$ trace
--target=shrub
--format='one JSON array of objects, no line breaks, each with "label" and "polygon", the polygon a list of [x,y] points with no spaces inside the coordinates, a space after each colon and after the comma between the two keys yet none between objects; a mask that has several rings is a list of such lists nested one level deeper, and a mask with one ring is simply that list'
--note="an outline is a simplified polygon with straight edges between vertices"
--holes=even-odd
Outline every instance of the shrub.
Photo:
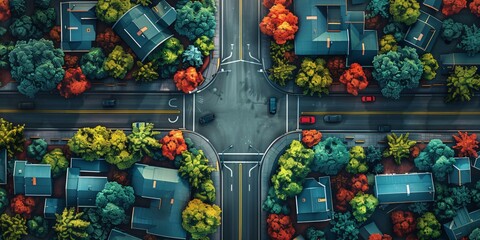
[{"label": "shrub", "polygon": [[134,60],[133,61],[133,56],[126,52],[124,50],[122,47],[117,45],[114,49],[108,56],[105,61],[103,65],[104,70],[108,73],[111,77],[121,79],[125,78],[126,75],[128,71],[132,69]]}]

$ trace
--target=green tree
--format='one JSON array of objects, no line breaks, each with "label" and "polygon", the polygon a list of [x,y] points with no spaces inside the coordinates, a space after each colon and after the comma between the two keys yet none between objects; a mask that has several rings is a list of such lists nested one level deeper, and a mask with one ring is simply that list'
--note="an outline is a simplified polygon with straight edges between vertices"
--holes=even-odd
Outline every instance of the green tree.
[{"label": "green tree", "polygon": [[20,125],[14,126],[13,123],[9,122],[2,118],[0,118],[0,148],[5,148],[7,151],[8,157],[11,158],[13,157],[15,153],[23,151],[23,145],[25,141],[24,134],[23,132],[25,125]]},{"label": "green tree", "polygon": [[108,151],[105,156],[105,160],[109,163],[117,166],[121,170],[127,169],[131,167],[138,159],[134,158],[128,151],[128,139],[125,133],[121,130],[117,130],[112,132],[109,139],[109,147]]},{"label": "green tree", "polygon": [[451,195],[449,188],[445,185],[438,183],[436,184],[435,185],[435,200],[433,204],[434,212],[435,216],[441,221],[447,221],[453,218],[456,214],[456,210],[460,207],[455,204],[455,201]]},{"label": "green tree", "polygon": [[382,17],[387,19],[390,18],[389,7],[390,9],[390,1],[388,0],[371,0],[365,9],[369,11],[369,12],[366,16],[366,18],[371,18],[376,16],[379,15]]},{"label": "green tree", "polygon": [[[472,200],[476,205],[478,207],[480,207],[480,181],[477,181],[477,182],[474,187],[473,187],[471,192]],[[1,209],[0,207],[0,211],[1,213]]]},{"label": "green tree", "polygon": [[393,16],[393,20],[396,22],[403,23],[407,25],[410,25],[416,22],[420,14],[420,7],[419,3],[415,0],[390,0],[390,6],[389,11],[392,16]]},{"label": "green tree", "polygon": [[194,198],[200,199],[202,201],[206,203],[214,203],[216,198],[216,190],[212,179],[208,179],[206,180],[200,184],[199,188],[195,189],[194,190]]},{"label": "green tree", "polygon": [[50,4],[51,4],[51,0],[34,0],[35,9],[36,8],[45,9],[49,8]]},{"label": "green tree", "polygon": [[387,135],[388,144],[388,148],[384,151],[383,156],[386,157],[393,157],[394,161],[399,165],[401,164],[402,159],[407,158],[409,157],[410,153],[410,148],[416,145],[416,141],[408,140],[409,134],[410,133],[402,134],[398,136],[394,133],[391,134]]},{"label": "green tree", "polygon": [[403,41],[404,37],[405,37],[404,26],[403,24],[395,22],[390,22],[392,23],[387,24],[383,29],[384,34],[389,34],[393,35],[393,36],[397,43],[398,42]]},{"label": "green tree", "polygon": [[135,0],[136,3],[139,4],[143,6],[148,6],[148,5],[152,4],[151,0]]},{"label": "green tree", "polygon": [[28,233],[38,238],[45,238],[48,233],[49,229],[48,223],[45,219],[40,216],[34,216],[33,218],[27,221]]},{"label": "green tree", "polygon": [[381,161],[382,157],[382,153],[379,148],[376,147],[372,145],[371,145],[367,147],[366,152],[366,159],[367,163],[372,164],[374,164],[380,161]]},{"label": "green tree", "polygon": [[445,19],[442,23],[442,31],[441,36],[446,42],[450,42],[455,40],[459,38],[462,35],[464,28],[462,23],[456,22],[452,19],[448,18],[449,19]]},{"label": "green tree", "polygon": [[23,238],[23,236],[27,236],[27,230],[26,221],[22,216],[17,214],[13,217],[12,217],[5,213],[3,213],[0,217],[0,228],[2,235],[3,239],[10,240],[19,240]]},{"label": "green tree", "polygon": [[480,89],[480,75],[476,73],[478,67],[474,66],[469,67],[455,66],[454,71],[447,79],[448,94],[445,100],[446,102],[459,101],[470,101],[472,96],[473,96],[475,91]]},{"label": "green tree", "polygon": [[441,235],[441,226],[434,214],[430,212],[425,212],[421,217],[417,219],[417,231],[418,229],[417,236],[418,236],[420,240],[427,240],[436,239],[440,237]]},{"label": "green tree", "polygon": [[109,141],[111,132],[105,127],[101,126],[97,126],[94,128],[90,128],[88,127],[79,129],[75,135],[69,140],[67,144],[72,152],[86,160],[91,161],[99,159],[105,156],[110,150],[110,143]]},{"label": "green tree", "polygon": [[457,47],[465,51],[469,56],[473,56],[478,53],[480,52],[480,29],[474,24],[471,26],[464,25],[464,30],[460,43],[458,43]]},{"label": "green tree", "polygon": [[186,66],[200,67],[203,63],[203,57],[199,49],[196,47],[192,45],[189,45],[182,55],[183,63],[186,63]]},{"label": "green tree", "polygon": [[47,149],[48,145],[46,141],[43,139],[36,139],[31,142],[31,143],[27,148],[27,156],[31,158],[35,158],[37,160],[41,160],[46,153],[47,153]]},{"label": "green tree", "polygon": [[[9,53],[14,49],[14,45],[11,41],[10,43],[0,43],[0,69],[7,69],[10,67],[9,64]],[[0,36],[1,38],[1,33]]]},{"label": "green tree", "polygon": [[336,175],[340,171],[346,166],[350,159],[350,154],[347,149],[346,145],[339,138],[333,137],[329,137],[319,143],[314,147],[315,157],[312,166],[312,170],[320,172],[329,175]]},{"label": "green tree", "polygon": [[293,41],[288,41],[284,44],[278,44],[274,41],[271,41],[270,48],[270,56],[274,65],[278,65],[282,63],[286,63],[289,62],[287,57],[287,53],[294,53],[294,46]]},{"label": "green tree", "polygon": [[52,177],[56,178],[66,172],[66,170],[68,167],[69,163],[65,156],[60,148],[55,148],[44,156],[41,162],[43,164],[48,164],[52,167],[51,168]]},{"label": "green tree", "polygon": [[183,158],[178,172],[180,176],[188,181],[191,187],[196,189],[200,188],[202,184],[210,178],[214,168],[208,165],[209,160],[205,156],[202,150],[199,150],[199,154],[195,155],[188,151],[183,151],[182,154]]},{"label": "green tree", "polygon": [[0,188],[0,213],[3,213],[8,205],[9,205],[9,199],[7,193],[7,192],[4,188]]},{"label": "green tree", "polygon": [[32,19],[29,15],[24,15],[19,18],[15,19],[11,25],[10,26],[10,31],[13,37],[14,37],[20,40],[25,40],[33,38],[37,38],[42,37],[40,33],[33,23]]},{"label": "green tree", "polygon": [[272,68],[268,69],[268,70],[270,74],[269,76],[271,80],[277,83],[281,86],[285,86],[286,82],[294,78],[295,71],[297,67],[294,65],[286,63],[281,63],[277,65],[273,65]]},{"label": "green tree", "polygon": [[406,88],[411,89],[418,87],[419,81],[423,73],[423,67],[415,49],[410,47],[406,47],[402,48],[398,48],[397,51],[390,51],[386,53],[375,56],[373,62],[374,70],[372,73],[373,77],[378,81],[382,90],[382,95],[388,98],[398,99],[402,90]]},{"label": "green tree", "polygon": [[84,75],[85,75],[87,79],[92,80],[102,79],[104,78],[108,75],[106,71],[104,70],[103,65],[105,60],[105,56],[101,48],[91,48],[88,53],[84,54],[81,59],[80,62],[80,66]]},{"label": "green tree", "polygon": [[132,123],[132,132],[127,136],[128,140],[128,151],[132,154],[133,158],[139,160],[145,155],[150,156],[148,157],[153,157],[154,151],[161,149],[162,145],[153,137],[161,132],[153,131],[154,125],[153,123],[144,123],[140,124]]},{"label": "green tree", "polygon": [[103,190],[97,194],[96,199],[96,206],[103,223],[108,223],[114,225],[119,225],[127,222],[127,211],[135,201],[134,191],[132,187],[128,186],[123,186],[115,182],[107,182]]},{"label": "green tree", "polygon": [[206,36],[201,36],[195,40],[194,45],[196,47],[200,50],[203,56],[208,56],[213,49],[214,51],[214,44],[213,39],[210,38]]},{"label": "green tree", "polygon": [[88,210],[85,210],[83,216],[82,214],[82,219],[90,223],[91,224],[87,227],[86,231],[91,240],[103,240],[108,238],[110,232],[112,227],[110,223],[104,223],[101,218],[101,217],[96,208],[88,208]]},{"label": "green tree", "polygon": [[341,240],[357,240],[359,237],[359,231],[358,224],[355,219],[350,212],[345,212],[347,213],[335,213],[334,216],[332,223],[333,227],[331,228],[331,232],[332,232],[336,235],[336,239]]},{"label": "green tree", "polygon": [[198,199],[193,199],[188,203],[187,207],[183,210],[182,215],[182,226],[185,230],[191,234],[192,239],[204,239],[210,234],[216,232],[221,223],[221,209],[216,205],[212,205],[204,203]]},{"label": "green tree", "polygon": [[392,34],[385,34],[380,40],[380,46],[379,53],[382,54],[391,51],[397,51],[398,47],[397,42],[395,38]]},{"label": "green tree", "polygon": [[429,80],[430,80],[434,79],[436,75],[436,71],[438,70],[439,66],[437,61],[433,56],[431,53],[426,53],[422,55],[420,59],[423,66],[424,71],[423,72],[422,79]]},{"label": "green tree", "polygon": [[452,172],[454,168],[453,165],[454,165],[456,161],[453,157],[449,158],[445,157],[446,156],[441,156],[441,157],[437,159],[435,163],[432,167],[432,171],[434,176],[437,181],[446,181],[447,179],[448,174]]},{"label": "green tree", "polygon": [[359,192],[349,203],[353,210],[353,215],[358,222],[365,222],[372,214],[375,210],[378,204],[379,203],[377,198],[370,194],[365,194],[361,192]]},{"label": "green tree", "polygon": [[108,24],[112,24],[116,22],[123,14],[129,10],[132,6],[130,1],[120,0],[99,0],[96,6],[96,15],[98,19]]},{"label": "green tree", "polygon": [[138,69],[133,72],[133,76],[136,81],[148,82],[153,81],[159,79],[159,75],[156,70],[156,66],[155,66],[154,62],[148,62],[144,64],[142,62],[138,61],[137,60],[137,65]]},{"label": "green tree", "polygon": [[104,70],[113,78],[121,79],[125,78],[128,71],[132,69],[134,60],[132,55],[124,51],[124,50],[121,46],[117,45],[114,49],[108,56],[105,61],[103,65]]},{"label": "green tree", "polygon": [[417,214],[418,215],[422,215],[430,209],[430,204],[426,202],[416,202],[409,205],[408,210],[412,212]]},{"label": "green tree", "polygon": [[347,172],[355,174],[358,173],[364,173],[368,171],[368,166],[366,160],[366,156],[363,147],[359,146],[355,146],[350,149],[350,159],[346,167]]},{"label": "green tree", "polygon": [[280,214],[288,215],[290,212],[290,210],[288,206],[285,201],[280,199],[276,196],[274,187],[270,186],[268,192],[266,200],[263,202],[262,207],[263,210],[269,213]]},{"label": "green tree", "polygon": [[449,189],[450,195],[454,202],[456,208],[466,207],[469,206],[472,200],[472,194],[470,189],[464,186],[459,186],[461,187],[453,187]]},{"label": "green tree", "polygon": [[153,60],[161,66],[176,64],[178,65],[180,57],[183,53],[184,52],[184,48],[180,40],[174,37],[172,37],[168,39],[149,55],[148,58],[149,61],[153,61]]},{"label": "green tree", "polygon": [[470,234],[468,237],[469,240],[480,240],[480,228],[475,228]]},{"label": "green tree", "polygon": [[88,233],[87,235],[86,230],[90,224],[89,222],[81,219],[83,212],[79,213],[75,213],[75,208],[65,208],[61,214],[55,214],[56,218],[56,223],[53,228],[57,234],[57,238],[60,240],[66,240],[77,239],[88,238]]},{"label": "green tree", "polygon": [[205,36],[213,40],[215,33],[216,22],[214,12],[213,10],[199,1],[194,1],[192,2],[188,2],[181,8],[177,10],[177,18],[174,25],[175,29],[179,34],[187,37],[191,41],[202,36]]},{"label": "green tree", "polygon": [[309,227],[306,232],[306,239],[309,240],[326,240],[326,237],[324,232],[318,229],[316,229],[313,227]]},{"label": "green tree", "polygon": [[54,8],[48,8],[46,9],[39,9],[35,11],[32,17],[32,21],[36,28],[42,32],[45,33],[49,32],[55,25],[56,24],[55,19],[56,21],[56,13]]},{"label": "green tree", "polygon": [[431,171],[432,167],[439,158],[443,156],[447,158],[454,158],[454,151],[450,147],[445,144],[439,139],[432,139],[428,144],[424,150],[414,159],[415,165],[419,170],[424,171]]},{"label": "green tree", "polygon": [[9,5],[11,12],[13,16],[18,17],[25,15],[26,7],[26,0],[9,0]]},{"label": "green tree", "polygon": [[309,94],[311,95],[318,94],[320,97],[322,94],[329,94],[329,88],[333,80],[328,69],[326,66],[326,62],[323,58],[318,58],[314,61],[309,58],[305,58],[301,63],[301,67],[296,77],[295,82],[298,86],[303,88],[305,95]]}]

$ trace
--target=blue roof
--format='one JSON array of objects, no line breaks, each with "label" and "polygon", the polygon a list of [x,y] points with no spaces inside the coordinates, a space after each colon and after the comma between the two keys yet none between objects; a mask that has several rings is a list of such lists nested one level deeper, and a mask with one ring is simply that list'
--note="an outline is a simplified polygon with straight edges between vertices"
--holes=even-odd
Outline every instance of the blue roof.
[{"label": "blue roof", "polygon": [[448,182],[452,184],[461,185],[472,182],[471,181],[471,172],[470,159],[467,157],[457,157],[456,159],[455,157],[456,163],[452,166],[454,167],[452,172],[448,175]]},{"label": "blue roof", "polygon": [[295,197],[296,202],[297,216],[297,222],[300,223],[308,222],[327,221],[332,218],[333,210],[331,188],[330,183],[330,179],[327,175],[327,177],[321,177],[318,181],[312,178],[307,178],[304,184],[303,189],[301,193]]},{"label": "blue roof", "polygon": [[368,240],[370,235],[377,233],[382,234],[383,234],[379,229],[375,222],[372,222],[360,228],[360,236],[366,240]]},{"label": "blue roof", "polygon": [[96,207],[95,202],[97,193],[103,190],[105,185],[108,181],[106,177],[80,176],[80,170],[77,168],[67,168],[66,191],[66,205],[70,207]]},{"label": "blue roof", "polygon": [[14,185],[14,194],[24,194],[25,190],[25,166],[27,162],[25,161],[17,161],[17,159],[14,163],[14,171],[13,175]]},{"label": "blue roof", "polygon": [[359,63],[363,67],[370,66],[374,65],[372,63],[373,59],[378,53],[378,40],[377,31],[373,30],[363,30],[364,24],[350,24],[350,43],[351,43],[349,55],[347,59],[347,65],[351,65],[353,63]]},{"label": "blue roof", "polygon": [[159,167],[155,167],[141,164],[135,164],[133,168],[132,183],[136,195],[146,198],[151,198],[156,199],[168,197],[172,197],[175,191],[179,184],[185,181],[178,175],[178,170]]},{"label": "blue roof", "polygon": [[375,187],[374,192],[380,204],[404,203],[409,202],[418,202],[433,201],[435,190],[431,173],[411,173],[407,174],[381,174],[375,176]]},{"label": "blue roof", "polygon": [[51,166],[47,164],[29,164],[25,161],[20,161],[16,160],[14,164],[14,194],[23,194],[26,196],[50,196],[52,192]]},{"label": "blue roof", "polygon": [[0,150],[0,184],[6,184],[7,182],[7,151],[5,148]]},{"label": "blue roof", "polygon": [[82,158],[71,158],[71,162],[70,167],[73,168],[79,168],[80,172],[89,172],[100,173],[104,173],[109,171],[109,165],[104,159],[100,159],[92,161],[87,161]]},{"label": "blue roof", "polygon": [[473,56],[470,56],[466,53],[451,53],[449,54],[444,54],[440,55],[440,63],[445,66],[453,66],[457,65],[466,66],[473,66],[480,65],[480,54],[477,54]]},{"label": "blue roof", "polygon": [[480,227],[480,210],[475,210],[477,211],[470,212],[464,207],[457,210],[456,215],[451,222],[444,224],[444,229],[447,234],[448,238],[451,240],[461,239],[462,237],[467,236],[476,228]]},{"label": "blue roof", "polygon": [[406,43],[421,50],[426,52],[430,52],[438,37],[442,26],[442,22],[438,19],[425,12],[421,11],[417,21],[412,25],[411,25],[406,34],[404,39]]},{"label": "blue roof", "polygon": [[141,240],[141,239],[128,234],[116,229],[112,229],[109,235],[108,240]]},{"label": "blue roof", "polygon": [[473,166],[475,168],[479,170],[480,170],[480,156],[476,158],[474,163]]},{"label": "blue roof", "polygon": [[152,8],[140,5],[136,5],[124,14],[113,26],[114,31],[122,38],[135,53],[140,60],[144,61],[149,54],[166,40],[174,35],[164,25],[173,23],[172,20],[176,19],[176,11],[164,0],[163,1]]},{"label": "blue roof", "polygon": [[431,8],[436,11],[439,11],[441,7],[443,1],[441,0],[424,0],[423,3],[426,6]]},{"label": "blue roof", "polygon": [[52,198],[47,198],[45,199],[44,212],[44,218],[49,219],[55,219],[55,213],[60,214],[62,213],[65,207],[65,201],[64,199]]},{"label": "blue roof", "polygon": [[79,1],[72,1],[70,2],[61,2],[60,5],[61,12],[60,16],[61,34],[61,48],[65,51],[87,51],[91,49],[93,40],[95,42],[96,34],[96,12],[95,12],[97,1],[91,1],[87,2]]}]

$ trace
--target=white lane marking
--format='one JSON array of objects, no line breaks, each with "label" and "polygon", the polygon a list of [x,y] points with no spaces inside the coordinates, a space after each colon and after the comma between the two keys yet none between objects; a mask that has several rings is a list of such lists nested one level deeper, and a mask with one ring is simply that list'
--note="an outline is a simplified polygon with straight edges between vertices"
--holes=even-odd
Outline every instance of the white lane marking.
[{"label": "white lane marking", "polygon": [[256,165],[251,168],[250,167],[249,173],[249,177],[251,177],[251,171],[259,165],[257,163]]},{"label": "white lane marking", "polygon": [[230,171],[230,175],[233,179],[233,172],[231,168],[229,168],[224,162],[224,166]]},{"label": "white lane marking", "polygon": [[260,60],[252,56],[250,52],[249,53],[249,57],[255,60],[255,61],[260,62]]},{"label": "white lane marking", "polygon": [[248,184],[248,191],[251,191],[251,186],[252,185]]},{"label": "white lane marking", "polygon": [[[220,15],[222,27],[221,32],[221,43],[219,44],[223,44],[223,38],[224,26],[225,26],[223,21],[224,21],[223,15],[224,7],[224,3],[223,5],[221,0],[220,2],[221,6],[221,17]],[[221,51],[220,56],[223,57],[223,47],[220,46]]]},{"label": "white lane marking", "polygon": [[240,62],[250,63],[251,64],[263,66],[261,65],[263,64],[259,63],[250,61],[242,60],[237,60],[228,62],[220,64],[222,65],[226,65],[235,63]]},{"label": "white lane marking", "polygon": [[[264,155],[264,153],[259,153],[261,154],[255,153],[219,153],[219,155],[240,155],[244,156],[242,155],[251,156]],[[246,161],[249,162],[253,162],[251,161]]]},{"label": "white lane marking", "polygon": [[221,61],[222,62],[223,62],[228,59],[232,57],[233,53],[234,52],[230,52],[230,55]]},{"label": "white lane marking", "polygon": [[170,100],[169,98],[168,104],[170,107],[175,108],[178,106],[172,104],[172,102],[178,100],[175,98],[171,98]]},{"label": "white lane marking", "polygon": [[230,191],[233,191],[233,184],[231,184]]},{"label": "white lane marking", "polygon": [[177,122],[179,118],[179,116],[176,116],[175,120],[171,120],[169,117],[168,120],[171,124],[172,122],[172,124]]}]

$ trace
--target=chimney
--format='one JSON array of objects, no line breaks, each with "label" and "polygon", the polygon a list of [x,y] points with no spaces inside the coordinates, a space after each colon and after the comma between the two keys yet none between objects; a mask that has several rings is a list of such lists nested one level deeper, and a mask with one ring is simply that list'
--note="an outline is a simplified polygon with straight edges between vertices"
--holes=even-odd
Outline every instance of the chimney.
[{"label": "chimney", "polygon": [[156,188],[156,184],[157,182],[155,179],[153,182],[153,188]]},{"label": "chimney", "polygon": [[170,204],[173,205],[174,203],[174,198],[171,198]]},{"label": "chimney", "polygon": [[36,177],[33,177],[32,180],[32,185],[35,186],[37,185]]},{"label": "chimney", "polygon": [[330,44],[332,43],[330,43],[330,39],[328,36],[327,41],[327,48],[330,48]]},{"label": "chimney", "polygon": [[362,56],[365,55],[365,45],[362,41]]}]

